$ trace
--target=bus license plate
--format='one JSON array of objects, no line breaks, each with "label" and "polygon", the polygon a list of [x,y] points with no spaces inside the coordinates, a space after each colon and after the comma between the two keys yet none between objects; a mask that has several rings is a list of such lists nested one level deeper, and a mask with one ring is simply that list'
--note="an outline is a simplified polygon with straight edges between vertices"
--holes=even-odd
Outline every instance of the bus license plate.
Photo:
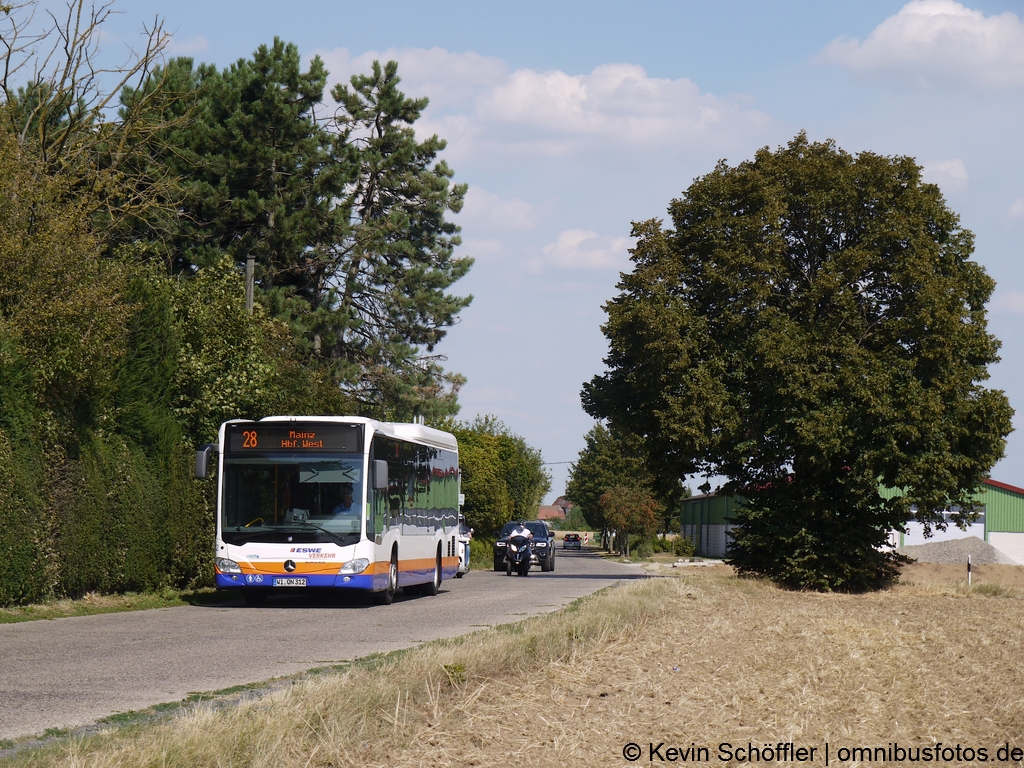
[{"label": "bus license plate", "polygon": [[307,587],[307,578],[300,578],[294,577],[292,578],[274,578],[274,587]]}]

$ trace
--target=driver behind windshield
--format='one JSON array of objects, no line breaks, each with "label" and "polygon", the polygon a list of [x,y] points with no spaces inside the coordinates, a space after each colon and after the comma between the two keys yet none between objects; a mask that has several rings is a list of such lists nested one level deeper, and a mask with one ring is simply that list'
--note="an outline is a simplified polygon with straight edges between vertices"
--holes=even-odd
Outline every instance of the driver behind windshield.
[{"label": "driver behind windshield", "polygon": [[332,514],[335,516],[343,515],[348,516],[357,515],[358,511],[354,502],[354,496],[353,485],[350,483],[343,483],[340,490],[341,494],[341,500],[333,509]]}]

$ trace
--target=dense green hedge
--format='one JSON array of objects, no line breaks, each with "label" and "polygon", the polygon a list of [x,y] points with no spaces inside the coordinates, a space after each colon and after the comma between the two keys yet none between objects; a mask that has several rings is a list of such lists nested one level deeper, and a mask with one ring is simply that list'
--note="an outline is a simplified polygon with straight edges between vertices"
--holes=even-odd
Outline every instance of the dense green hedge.
[{"label": "dense green hedge", "polygon": [[211,487],[198,484],[191,477],[191,458],[182,446],[165,458],[148,457],[142,448],[121,437],[105,439],[94,436],[81,446],[78,458],[49,454],[27,443],[16,447],[0,432],[0,605],[24,604],[62,596],[78,596],[91,591],[114,592],[151,590],[166,586],[184,588],[205,585],[211,582],[213,529]]},{"label": "dense green hedge", "polygon": [[[289,367],[287,333],[261,313],[245,314],[241,278],[229,268],[212,270],[191,281],[174,281],[142,265],[120,271],[119,304],[127,308],[117,348],[125,351],[110,358],[104,371],[79,378],[80,392],[45,388],[40,370],[65,356],[60,346],[42,360],[0,326],[0,587],[0,605],[23,604],[58,597],[76,597],[92,591],[111,592],[196,587],[212,583],[213,485],[193,480],[194,445],[214,439],[218,422],[229,417],[258,417],[275,412],[338,412],[342,406],[336,390],[311,373]],[[194,321],[196,309],[234,319],[232,324]],[[238,380],[240,371],[270,371],[257,387]]]},{"label": "dense green hedge", "polygon": [[51,544],[41,523],[43,506],[37,491],[37,477],[33,471],[35,463],[29,457],[14,450],[7,436],[0,432],[0,605],[5,605],[31,602],[45,595],[48,590],[45,546]]}]

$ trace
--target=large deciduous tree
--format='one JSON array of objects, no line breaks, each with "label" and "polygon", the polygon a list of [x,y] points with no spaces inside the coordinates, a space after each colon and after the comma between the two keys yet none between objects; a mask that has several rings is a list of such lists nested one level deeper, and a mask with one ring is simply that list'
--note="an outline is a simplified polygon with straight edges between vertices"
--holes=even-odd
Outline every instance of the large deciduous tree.
[{"label": "large deciduous tree", "polygon": [[600,497],[599,502],[607,528],[617,532],[617,546],[622,553],[629,557],[630,551],[629,539],[631,535],[648,538],[655,532],[663,509],[648,492],[641,488],[616,485],[609,489]]},{"label": "large deciduous tree", "polygon": [[[915,509],[918,519],[938,521],[937,511],[959,506],[969,516],[972,495],[1003,452],[1013,413],[1003,392],[982,387],[1000,344],[987,330],[985,305],[995,284],[972,259],[973,239],[912,158],[845,153],[832,142],[809,143],[803,133],[779,151],[762,150],[735,168],[722,162],[670,205],[674,230],[655,220],[635,224],[634,270],[621,278],[619,295],[607,305],[608,370],[583,388],[585,408],[617,430],[637,436],[659,473],[723,475],[729,479],[721,491],[744,496],[730,558],[740,571],[763,574],[796,588],[855,591],[880,587],[896,578],[900,557],[883,548],[889,531],[902,528]],[[880,486],[902,489],[895,498],[882,498]]]}]

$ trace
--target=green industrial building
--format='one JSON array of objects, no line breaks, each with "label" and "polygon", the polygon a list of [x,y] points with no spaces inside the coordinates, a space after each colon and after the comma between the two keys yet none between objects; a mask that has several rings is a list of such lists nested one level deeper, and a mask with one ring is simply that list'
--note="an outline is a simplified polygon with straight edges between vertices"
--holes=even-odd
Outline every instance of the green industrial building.
[{"label": "green industrial building", "polygon": [[[981,509],[978,520],[964,531],[951,524],[943,531],[935,530],[930,538],[925,539],[922,525],[913,521],[909,521],[906,533],[894,533],[893,543],[900,546],[972,536],[982,539],[1016,562],[1024,565],[1024,489],[994,480],[985,480],[983,489],[973,498]],[[743,504],[742,498],[715,494],[705,494],[684,499],[680,511],[681,534],[695,543],[698,555],[709,557],[725,557],[728,545],[730,531],[734,526],[735,510]]]},{"label": "green industrial building", "polygon": [[725,557],[729,540],[728,533],[735,526],[732,521],[736,509],[742,506],[742,498],[711,493],[688,497],[683,500],[680,515],[681,535],[694,542],[697,555],[705,557]]}]

